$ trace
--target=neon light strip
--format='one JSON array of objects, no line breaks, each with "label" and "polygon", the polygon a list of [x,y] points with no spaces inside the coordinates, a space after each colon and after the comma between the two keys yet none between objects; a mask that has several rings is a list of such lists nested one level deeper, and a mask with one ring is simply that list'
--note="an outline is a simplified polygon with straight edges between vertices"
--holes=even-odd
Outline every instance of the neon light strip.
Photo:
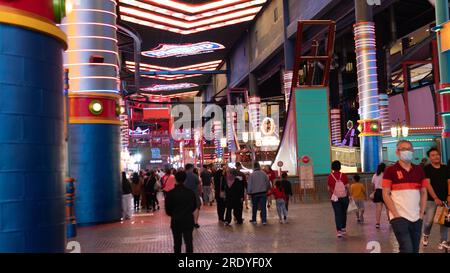
[{"label": "neon light strip", "polygon": [[117,17],[117,14],[109,11],[96,9],[72,9],[72,12],[97,12],[109,14],[115,16],[113,17]]},{"label": "neon light strip", "polygon": [[117,81],[118,79],[119,78],[115,77],[99,76],[83,76],[79,77],[70,77],[69,76],[70,80],[87,79],[109,79]]},{"label": "neon light strip", "polygon": [[188,23],[178,20],[172,19],[165,17],[131,8],[120,6],[120,12],[137,17],[144,18],[151,21],[158,22],[164,22],[164,24],[169,25],[176,27],[180,27],[185,29],[189,29],[215,23],[222,22],[237,18],[243,17],[249,15],[254,15],[258,13],[261,9],[261,7],[252,8],[245,10],[229,14],[218,16],[212,18],[194,22],[188,22]]},{"label": "neon light strip", "polygon": [[232,12],[236,10],[244,9],[250,7],[264,4],[268,0],[260,0],[248,1],[245,3],[238,4],[236,5],[210,11],[190,16],[182,12],[175,12],[171,10],[166,9],[157,7],[153,5],[144,3],[134,0],[122,0],[119,2],[133,6],[153,12],[155,12],[180,19],[188,21],[193,21],[198,20],[209,17],[216,16],[220,14]]},{"label": "neon light strip", "polygon": [[90,39],[100,39],[111,40],[117,43],[118,41],[117,39],[103,36],[68,36],[69,39],[85,39],[83,38]]},{"label": "neon light strip", "polygon": [[181,11],[186,11],[193,14],[196,13],[202,12],[210,9],[214,9],[221,8],[225,6],[230,5],[237,3],[242,2],[241,0],[218,0],[206,4],[193,6],[193,5],[184,4],[177,1],[169,0],[145,0],[145,2],[148,2],[163,6],[170,8],[174,8]]},{"label": "neon light strip", "polygon": [[[179,67],[172,68],[168,67],[159,66],[141,63],[141,67],[145,68],[146,67],[152,69],[157,69],[167,71],[187,70],[191,69],[195,69],[201,67],[209,66],[214,65],[218,65],[223,61],[219,60],[215,60],[215,61],[208,62],[191,65]],[[129,66],[135,66],[135,63],[131,61],[126,61],[126,65]]]},{"label": "neon light strip", "polygon": [[70,93],[109,93],[113,92],[117,93],[119,91],[117,90],[74,90],[72,91],[71,89]]},{"label": "neon light strip", "polygon": [[231,25],[253,20],[254,16],[245,17],[243,18],[230,21],[219,24],[211,25],[207,27],[199,28],[192,30],[182,30],[177,28],[169,27],[164,25],[158,24],[151,22],[124,15],[120,15],[122,20],[142,25],[155,28],[173,32],[185,35],[191,34],[203,31],[221,27],[229,25]]},{"label": "neon light strip", "polygon": [[92,65],[99,66],[108,66],[116,68],[118,71],[118,65],[107,63],[69,63],[71,64],[66,64],[62,65],[65,67],[74,66],[94,66]]},{"label": "neon light strip", "polygon": [[101,23],[88,22],[86,23],[82,22],[84,23],[68,23],[60,24],[61,26],[76,25],[95,25],[114,28],[115,30],[119,29],[114,25]]},{"label": "neon light strip", "polygon": [[118,55],[118,53],[114,51],[109,50],[93,49],[75,49],[71,50],[67,50],[64,52],[68,53],[73,52],[97,52],[108,53]]}]

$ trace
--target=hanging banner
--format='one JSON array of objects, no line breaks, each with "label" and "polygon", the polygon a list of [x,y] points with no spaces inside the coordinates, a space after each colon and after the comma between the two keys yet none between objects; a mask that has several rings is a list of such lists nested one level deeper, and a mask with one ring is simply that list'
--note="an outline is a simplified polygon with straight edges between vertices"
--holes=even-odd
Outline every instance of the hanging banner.
[{"label": "hanging banner", "polygon": [[440,30],[440,34],[441,52],[443,53],[449,50],[450,50],[450,21],[445,23],[441,26],[444,27]]}]

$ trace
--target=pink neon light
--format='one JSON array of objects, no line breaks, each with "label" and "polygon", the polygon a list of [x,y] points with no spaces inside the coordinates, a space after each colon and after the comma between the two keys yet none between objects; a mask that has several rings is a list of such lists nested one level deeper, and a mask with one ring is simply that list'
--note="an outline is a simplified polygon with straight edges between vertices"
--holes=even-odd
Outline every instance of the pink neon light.
[{"label": "pink neon light", "polygon": [[244,3],[238,4],[231,6],[224,7],[206,12],[197,14],[191,16],[185,14],[185,9],[180,12],[175,12],[171,10],[158,7],[150,4],[144,3],[134,0],[122,0],[119,2],[126,4],[150,11],[155,12],[169,16],[174,17],[188,21],[193,21],[202,19],[208,17],[216,16],[220,14],[226,13],[245,8],[264,4],[268,0],[259,0],[247,1]]},{"label": "pink neon light", "polygon": [[[216,67],[223,61],[219,60],[215,60],[215,61],[208,62],[191,65],[179,67],[175,67],[175,68],[159,66],[147,64],[142,63],[141,66],[142,68],[155,69],[156,71],[160,70],[167,71],[189,70],[193,70],[197,69],[201,67],[210,67],[214,65]],[[135,63],[131,61],[126,61],[126,65],[135,67]]]},{"label": "pink neon light", "polygon": [[137,17],[156,22],[163,22],[168,25],[176,27],[181,27],[187,29],[191,29],[197,27],[215,23],[222,22],[233,19],[249,15],[255,15],[260,11],[261,7],[251,8],[236,12],[206,19],[194,22],[187,22],[156,15],[149,12],[145,12],[132,8],[120,6],[120,12]]},{"label": "pink neon light", "polygon": [[117,39],[108,37],[100,36],[68,36],[69,39],[81,39],[85,38],[96,39],[102,39],[115,41],[116,43],[118,42]]},{"label": "pink neon light", "polygon": [[84,22],[82,23],[66,23],[60,24],[60,26],[71,25],[95,25],[109,27],[113,28],[117,30],[117,27],[115,25],[100,23]]},{"label": "pink neon light", "polygon": [[185,11],[193,14],[201,12],[212,9],[216,9],[231,5],[237,3],[245,2],[246,1],[238,0],[217,0],[209,3],[198,5],[190,5],[181,3],[177,1],[169,0],[145,0],[145,2],[147,2],[157,4],[161,6],[164,6],[168,8],[173,8],[181,11]]},{"label": "pink neon light", "polygon": [[253,15],[251,16],[223,23],[219,25],[217,24],[202,28],[200,28],[192,30],[183,30],[176,28],[172,28],[158,24],[128,16],[122,14],[121,17],[122,20],[142,25],[150,27],[164,30],[185,35],[196,33],[201,31],[208,30],[220,27],[222,26],[231,25],[243,22],[252,20],[254,17]]}]

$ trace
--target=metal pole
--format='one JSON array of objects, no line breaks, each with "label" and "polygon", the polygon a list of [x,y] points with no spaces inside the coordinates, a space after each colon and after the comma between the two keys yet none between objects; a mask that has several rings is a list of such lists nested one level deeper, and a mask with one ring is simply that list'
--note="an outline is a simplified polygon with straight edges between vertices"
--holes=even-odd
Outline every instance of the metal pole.
[{"label": "metal pole", "polygon": [[361,125],[363,129],[360,135],[361,139],[361,160],[363,172],[374,172],[382,158],[381,133],[381,126],[379,118],[379,107],[378,90],[377,69],[376,48],[375,25],[372,21],[372,9],[366,1],[359,0],[355,0],[356,24],[354,25],[355,45],[358,81],[358,88],[360,104],[359,112],[361,120],[358,121]]}]

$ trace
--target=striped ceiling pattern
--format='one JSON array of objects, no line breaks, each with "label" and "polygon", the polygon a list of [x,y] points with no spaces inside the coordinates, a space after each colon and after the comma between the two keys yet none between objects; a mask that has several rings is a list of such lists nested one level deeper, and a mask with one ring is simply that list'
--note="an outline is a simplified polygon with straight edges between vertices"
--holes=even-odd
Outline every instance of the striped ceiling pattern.
[{"label": "striped ceiling pattern", "polygon": [[268,0],[221,0],[209,1],[199,4],[188,4],[183,1],[175,0],[119,0],[119,8],[120,16],[122,20],[154,28],[173,32],[185,35],[236,24],[252,20]]}]

